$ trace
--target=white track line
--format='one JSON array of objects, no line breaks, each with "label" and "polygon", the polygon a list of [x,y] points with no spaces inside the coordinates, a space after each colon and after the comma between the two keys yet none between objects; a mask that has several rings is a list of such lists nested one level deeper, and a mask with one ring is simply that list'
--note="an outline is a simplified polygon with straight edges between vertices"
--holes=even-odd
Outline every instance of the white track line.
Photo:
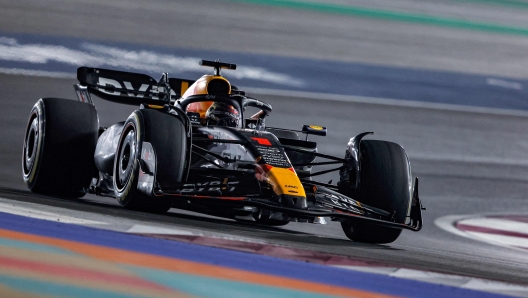
[{"label": "white track line", "polygon": [[507,231],[525,234],[528,238],[528,223],[511,220],[500,218],[490,218],[482,217],[480,218],[473,218],[462,220],[457,222],[457,224],[461,224],[469,226],[484,228],[492,229],[496,230]]},{"label": "white track line", "polygon": [[435,110],[453,111],[484,114],[499,115],[524,117],[528,117],[528,111],[505,109],[481,107],[451,104],[435,103],[398,99],[382,98],[359,96],[343,95],[323,93],[308,92],[284,90],[244,87],[242,85],[241,89],[247,91],[248,94],[253,93],[263,95],[283,96],[299,98],[303,98],[319,100],[329,100],[333,101],[372,104],[391,106],[397,106],[413,108],[419,108]]},{"label": "white track line", "polygon": [[164,235],[168,235],[189,236],[200,235],[200,234],[192,232],[188,230],[183,229],[169,228],[158,227],[146,225],[136,224],[127,230],[126,233],[139,234],[143,234]]},{"label": "white track line", "polygon": [[[466,224],[466,222],[472,224],[473,227],[479,224],[484,228],[492,228],[497,230],[508,231],[504,228],[508,226],[514,228],[513,232],[519,233],[517,229],[525,227],[526,223],[511,221],[512,223],[505,224],[503,219],[497,223],[502,226],[493,226],[489,223],[486,223],[485,215],[452,215],[441,217],[435,220],[435,225],[444,230],[451,233],[478,241],[500,246],[524,252],[525,254],[528,247],[527,238],[481,232],[463,230],[456,228],[456,223]],[[489,218],[490,221],[495,221],[496,223],[497,218]],[[527,234],[528,230],[521,231],[522,234]]]},{"label": "white track line", "polygon": [[33,218],[64,223],[82,225],[106,225],[107,223],[79,218],[75,217],[67,216],[56,213],[51,212],[41,211],[36,208],[32,208],[17,206],[12,204],[0,202],[0,212]]},{"label": "white track line", "polygon": [[336,267],[357,271],[387,275],[393,277],[419,281],[435,284],[450,286],[479,291],[496,293],[521,297],[528,297],[528,286],[519,285],[464,276],[438,273],[404,268],[384,267],[372,267],[350,266],[333,266]]},{"label": "white track line", "polygon": [[[345,102],[359,103],[416,108],[435,110],[455,111],[473,113],[509,116],[528,117],[528,111],[504,109],[480,107],[450,104],[424,102],[399,99],[382,98],[334,94],[272,89],[246,87],[241,89],[253,93],[263,95],[285,96],[299,98]],[[13,75],[37,76],[42,77],[61,78],[74,79],[76,75],[73,73],[13,68],[0,68],[0,73]]]},{"label": "white track line", "polygon": [[466,232],[474,236],[475,239],[481,239],[489,243],[492,243],[496,245],[511,247],[517,247],[521,248],[528,249],[528,238],[522,238],[511,236],[491,234],[487,233],[475,232]]},{"label": "white track line", "polygon": [[0,73],[12,75],[36,76],[41,77],[45,77],[65,79],[76,79],[76,74],[74,73],[62,72],[58,72],[39,70],[24,69],[16,68],[4,68],[0,67]]}]

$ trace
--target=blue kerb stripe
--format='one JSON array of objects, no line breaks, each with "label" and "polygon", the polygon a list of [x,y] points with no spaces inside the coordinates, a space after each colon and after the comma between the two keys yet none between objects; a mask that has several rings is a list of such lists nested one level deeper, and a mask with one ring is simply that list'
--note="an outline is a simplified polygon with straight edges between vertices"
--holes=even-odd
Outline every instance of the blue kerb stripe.
[{"label": "blue kerb stripe", "polygon": [[[24,34],[18,34],[10,32],[0,32],[0,37],[12,38],[22,45],[35,44],[63,46],[73,50],[91,52],[82,46],[90,42],[99,45],[133,51],[145,50],[160,55],[173,55],[181,57],[192,57],[212,60],[220,57],[224,61],[235,62],[240,65],[260,67],[265,65],[265,69],[304,82],[302,87],[258,79],[231,77],[232,73],[227,71],[223,73],[233,84],[247,88],[261,88],[344,95],[435,103],[504,109],[528,110],[528,80],[520,78],[481,74],[466,74],[458,72],[375,65],[355,62],[334,61],[330,60],[287,57],[272,55],[229,52],[210,50],[175,48],[119,42],[101,41],[92,41],[80,38]],[[13,60],[0,60],[0,67],[8,69],[21,69],[70,73],[73,78],[78,66],[67,62],[50,60],[45,63],[36,63]],[[171,76],[192,79],[200,77],[208,69],[191,71],[168,67],[165,71],[169,72]],[[511,88],[489,83],[488,78],[515,86]],[[161,72],[140,71],[157,78]],[[98,67],[116,69],[111,65],[99,65]],[[121,67],[115,70],[135,71]],[[321,101],[326,98],[321,96]]]},{"label": "blue kerb stripe", "polygon": [[441,297],[507,297],[501,295],[421,282],[390,277],[382,275],[352,271],[331,267],[252,254],[161,239],[140,236],[74,225],[52,222],[4,213],[0,213],[0,228],[31,234],[68,240],[155,255],[256,272],[261,273],[350,288],[381,293],[411,297],[426,297],[430,298]]}]

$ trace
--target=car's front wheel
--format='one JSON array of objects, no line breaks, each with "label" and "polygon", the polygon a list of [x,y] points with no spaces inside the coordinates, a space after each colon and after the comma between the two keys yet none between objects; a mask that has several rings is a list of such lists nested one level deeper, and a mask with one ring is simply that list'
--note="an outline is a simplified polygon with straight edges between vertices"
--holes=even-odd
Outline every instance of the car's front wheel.
[{"label": "car's front wheel", "polygon": [[[409,162],[406,154],[403,148],[399,145],[391,142],[374,140],[363,140],[360,145],[361,155],[360,185],[357,200],[370,206],[376,207],[394,214],[393,220],[398,223],[405,223],[411,200],[411,193],[412,183]],[[360,242],[375,243],[390,243],[395,241],[399,236],[402,230],[400,229],[376,225],[366,221],[349,219],[341,223],[343,230],[349,239]]]}]

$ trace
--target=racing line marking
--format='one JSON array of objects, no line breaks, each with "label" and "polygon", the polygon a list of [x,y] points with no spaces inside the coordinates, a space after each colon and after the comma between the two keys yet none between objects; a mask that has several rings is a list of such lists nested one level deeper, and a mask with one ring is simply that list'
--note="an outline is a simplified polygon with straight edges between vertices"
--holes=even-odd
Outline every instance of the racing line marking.
[{"label": "racing line marking", "polygon": [[462,215],[456,216],[446,216],[436,219],[435,224],[440,228],[457,235],[475,240],[509,248],[524,251],[528,250],[528,215]]}]

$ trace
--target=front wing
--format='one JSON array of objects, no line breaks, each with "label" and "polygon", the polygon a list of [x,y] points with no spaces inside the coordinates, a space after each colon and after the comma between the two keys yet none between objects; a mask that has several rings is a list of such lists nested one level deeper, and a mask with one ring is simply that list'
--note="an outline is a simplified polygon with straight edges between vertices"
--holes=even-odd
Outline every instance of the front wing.
[{"label": "front wing", "polygon": [[292,217],[301,218],[328,217],[339,220],[351,219],[365,221],[375,224],[392,228],[403,229],[414,231],[420,231],[422,227],[422,219],[421,210],[426,209],[422,205],[418,195],[418,184],[416,179],[410,213],[406,223],[398,223],[391,220],[391,214],[385,211],[359,203],[349,198],[349,202],[331,200],[327,194],[333,192],[327,189],[320,187],[321,192],[315,195],[314,200],[310,200],[307,209],[298,209],[281,206],[280,204],[266,199],[255,197],[244,197],[240,196],[234,197],[201,195],[187,195],[175,193],[171,194],[163,193],[154,194],[158,197],[171,197],[178,200],[203,205],[214,205],[221,204],[227,207],[232,208],[254,207],[273,212],[280,212]]}]

